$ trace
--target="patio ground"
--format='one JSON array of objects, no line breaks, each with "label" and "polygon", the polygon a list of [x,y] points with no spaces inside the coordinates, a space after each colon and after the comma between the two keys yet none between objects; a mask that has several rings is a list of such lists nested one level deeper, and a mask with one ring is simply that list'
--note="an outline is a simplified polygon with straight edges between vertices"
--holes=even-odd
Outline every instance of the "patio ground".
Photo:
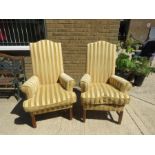
[{"label": "patio ground", "polygon": [[[141,87],[134,87],[130,93],[131,97],[131,103],[125,107],[123,120],[121,126],[112,121],[107,113],[103,112],[88,112],[86,123],[81,122],[80,118],[82,115],[81,108],[78,102],[74,108],[74,117],[72,121],[68,120],[68,113],[64,111],[55,112],[37,116],[37,128],[35,129],[31,127],[30,119],[28,114],[23,111],[22,107],[22,103],[17,103],[16,99],[13,96],[8,99],[0,99],[0,134],[30,134],[28,135],[35,134],[70,134],[82,135],[85,134],[129,134],[155,134],[155,74],[151,74],[145,80],[145,81]],[[111,112],[113,119],[117,120],[118,116],[115,112]]]}]

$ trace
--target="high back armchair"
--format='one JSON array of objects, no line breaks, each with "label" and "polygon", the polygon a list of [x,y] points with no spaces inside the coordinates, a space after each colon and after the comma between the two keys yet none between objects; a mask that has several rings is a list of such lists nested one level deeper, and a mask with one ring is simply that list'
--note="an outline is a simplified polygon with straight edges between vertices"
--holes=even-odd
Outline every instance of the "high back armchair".
[{"label": "high back armchair", "polygon": [[73,93],[73,88],[75,84],[75,82],[71,77],[64,73],[63,64],[62,54],[61,43],[58,43],[47,40],[42,40],[35,43],[30,43],[30,51],[32,60],[33,76],[27,81],[22,85],[21,90],[26,94],[27,98],[28,99],[23,102],[23,107],[25,111],[30,113],[32,119],[32,123],[33,127],[36,127],[36,124],[35,115],[41,114],[53,111],[56,111],[64,109],[69,109],[69,115],[71,120],[72,118],[72,107],[74,102],[75,104],[76,100],[76,96],[74,92]]},{"label": "high back armchair", "polygon": [[87,59],[86,74],[82,77],[80,81],[81,92],[81,101],[83,108],[83,120],[85,123],[86,117],[86,111],[89,110],[111,111],[116,111],[119,115],[118,123],[120,124],[123,116],[123,110],[125,105],[129,103],[130,98],[127,92],[129,91],[131,87],[132,87],[130,83],[124,79],[115,75],[115,61],[116,49],[116,45],[103,41],[97,41],[99,42],[89,43],[87,47]]}]

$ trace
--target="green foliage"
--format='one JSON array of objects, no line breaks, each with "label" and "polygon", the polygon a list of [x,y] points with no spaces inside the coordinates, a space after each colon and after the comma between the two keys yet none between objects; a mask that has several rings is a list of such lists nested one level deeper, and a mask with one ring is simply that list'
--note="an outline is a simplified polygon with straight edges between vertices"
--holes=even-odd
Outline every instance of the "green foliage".
[{"label": "green foliage", "polygon": [[127,54],[128,53],[132,53],[134,50],[135,49],[130,46],[129,45],[126,49]]},{"label": "green foliage", "polygon": [[139,57],[133,58],[133,63],[134,61],[135,65],[134,71],[133,69],[135,75],[137,75],[148,76],[150,72],[151,74],[152,70],[150,66],[150,61],[146,58],[148,57],[143,57],[137,56]]},{"label": "green foliage", "polygon": [[129,56],[127,54],[123,53],[119,54],[119,55],[116,61],[116,63],[117,69],[122,71],[125,72],[130,72],[134,69],[132,68],[135,68],[135,65],[132,60],[130,60]]},{"label": "green foliage", "polygon": [[151,67],[151,72],[155,73],[155,67]]},{"label": "green foliage", "polygon": [[117,47],[125,48],[127,52],[119,54],[117,59],[116,62],[117,70],[123,73],[127,73],[136,75],[145,76],[149,75],[149,73],[154,72],[155,72],[155,68],[151,67],[150,66],[150,61],[146,58],[148,57],[135,56],[135,57],[130,59],[129,54],[138,49],[142,44],[138,41],[133,38],[131,34],[126,41],[127,42],[120,42],[120,45]]},{"label": "green foliage", "polygon": [[140,45],[141,47],[141,43],[138,41],[134,39],[133,38],[131,34],[126,41],[122,44],[122,48],[125,48],[127,53],[131,53],[139,48]]},{"label": "green foliage", "polygon": [[148,74],[155,71],[155,68],[151,67],[150,66],[150,62],[146,57],[142,57],[138,56],[134,58],[130,59],[128,55],[124,53],[123,53],[119,54],[119,55],[116,61],[117,70],[124,72],[133,73],[131,74],[145,76],[150,75]]}]

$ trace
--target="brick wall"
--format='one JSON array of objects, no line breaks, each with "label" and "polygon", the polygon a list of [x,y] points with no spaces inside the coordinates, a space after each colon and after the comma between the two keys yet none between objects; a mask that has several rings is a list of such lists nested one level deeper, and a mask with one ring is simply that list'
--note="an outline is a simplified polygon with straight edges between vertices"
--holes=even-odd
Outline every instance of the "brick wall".
[{"label": "brick wall", "polygon": [[31,57],[30,56],[26,56],[24,57],[25,65],[25,71],[26,77],[27,79],[31,77],[32,75],[32,68]]},{"label": "brick wall", "polygon": [[81,77],[85,72],[86,64],[86,59],[87,43],[88,43],[100,40],[105,40],[113,43],[117,43],[117,41],[119,26],[120,21],[118,20],[46,20],[47,30],[48,39],[55,41],[61,42],[62,44],[64,67],[65,72],[67,73],[77,80],[77,83]]},{"label": "brick wall", "polygon": [[[108,41],[112,43],[117,43],[118,39],[118,35],[120,20],[96,20],[98,19],[92,20],[52,20],[48,19],[50,20],[46,20],[47,38],[53,41],[60,42],[62,43],[62,47],[64,66],[65,73],[69,74],[70,75],[74,78],[76,79],[77,83],[78,83],[81,77],[85,72],[86,68],[86,59],[87,43],[88,43],[100,40],[104,40]],[[32,73],[31,68],[31,63],[29,58],[26,58],[26,70],[28,78]]]}]

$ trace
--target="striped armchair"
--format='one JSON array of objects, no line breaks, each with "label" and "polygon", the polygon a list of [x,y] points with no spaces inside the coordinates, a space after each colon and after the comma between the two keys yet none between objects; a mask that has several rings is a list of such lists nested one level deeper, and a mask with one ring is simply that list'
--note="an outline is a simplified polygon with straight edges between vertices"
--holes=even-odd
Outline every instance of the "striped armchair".
[{"label": "striped armchair", "polygon": [[80,81],[81,93],[81,101],[83,108],[83,120],[85,123],[86,117],[86,111],[89,110],[113,111],[117,112],[119,116],[118,122],[120,125],[122,120],[123,114],[123,109],[125,105],[129,103],[130,99],[128,92],[131,88],[132,86],[129,82],[122,78],[115,75],[115,63],[116,45],[103,41],[97,41],[99,42],[89,43],[87,47],[87,67],[86,74],[82,77]]},{"label": "striped armchair", "polygon": [[72,118],[72,107],[74,102],[75,104],[76,100],[76,96],[74,92],[73,93],[73,88],[75,84],[75,82],[71,77],[64,73],[63,64],[61,45],[61,43],[58,43],[47,40],[43,40],[35,43],[30,43],[30,49],[32,61],[33,75],[32,77],[21,86],[21,90],[26,94],[27,98],[28,99],[23,102],[23,107],[25,111],[26,112],[30,113],[32,120],[32,126],[36,128],[36,124],[35,115],[46,113],[59,110],[65,109],[69,109],[69,115],[71,120]]}]

